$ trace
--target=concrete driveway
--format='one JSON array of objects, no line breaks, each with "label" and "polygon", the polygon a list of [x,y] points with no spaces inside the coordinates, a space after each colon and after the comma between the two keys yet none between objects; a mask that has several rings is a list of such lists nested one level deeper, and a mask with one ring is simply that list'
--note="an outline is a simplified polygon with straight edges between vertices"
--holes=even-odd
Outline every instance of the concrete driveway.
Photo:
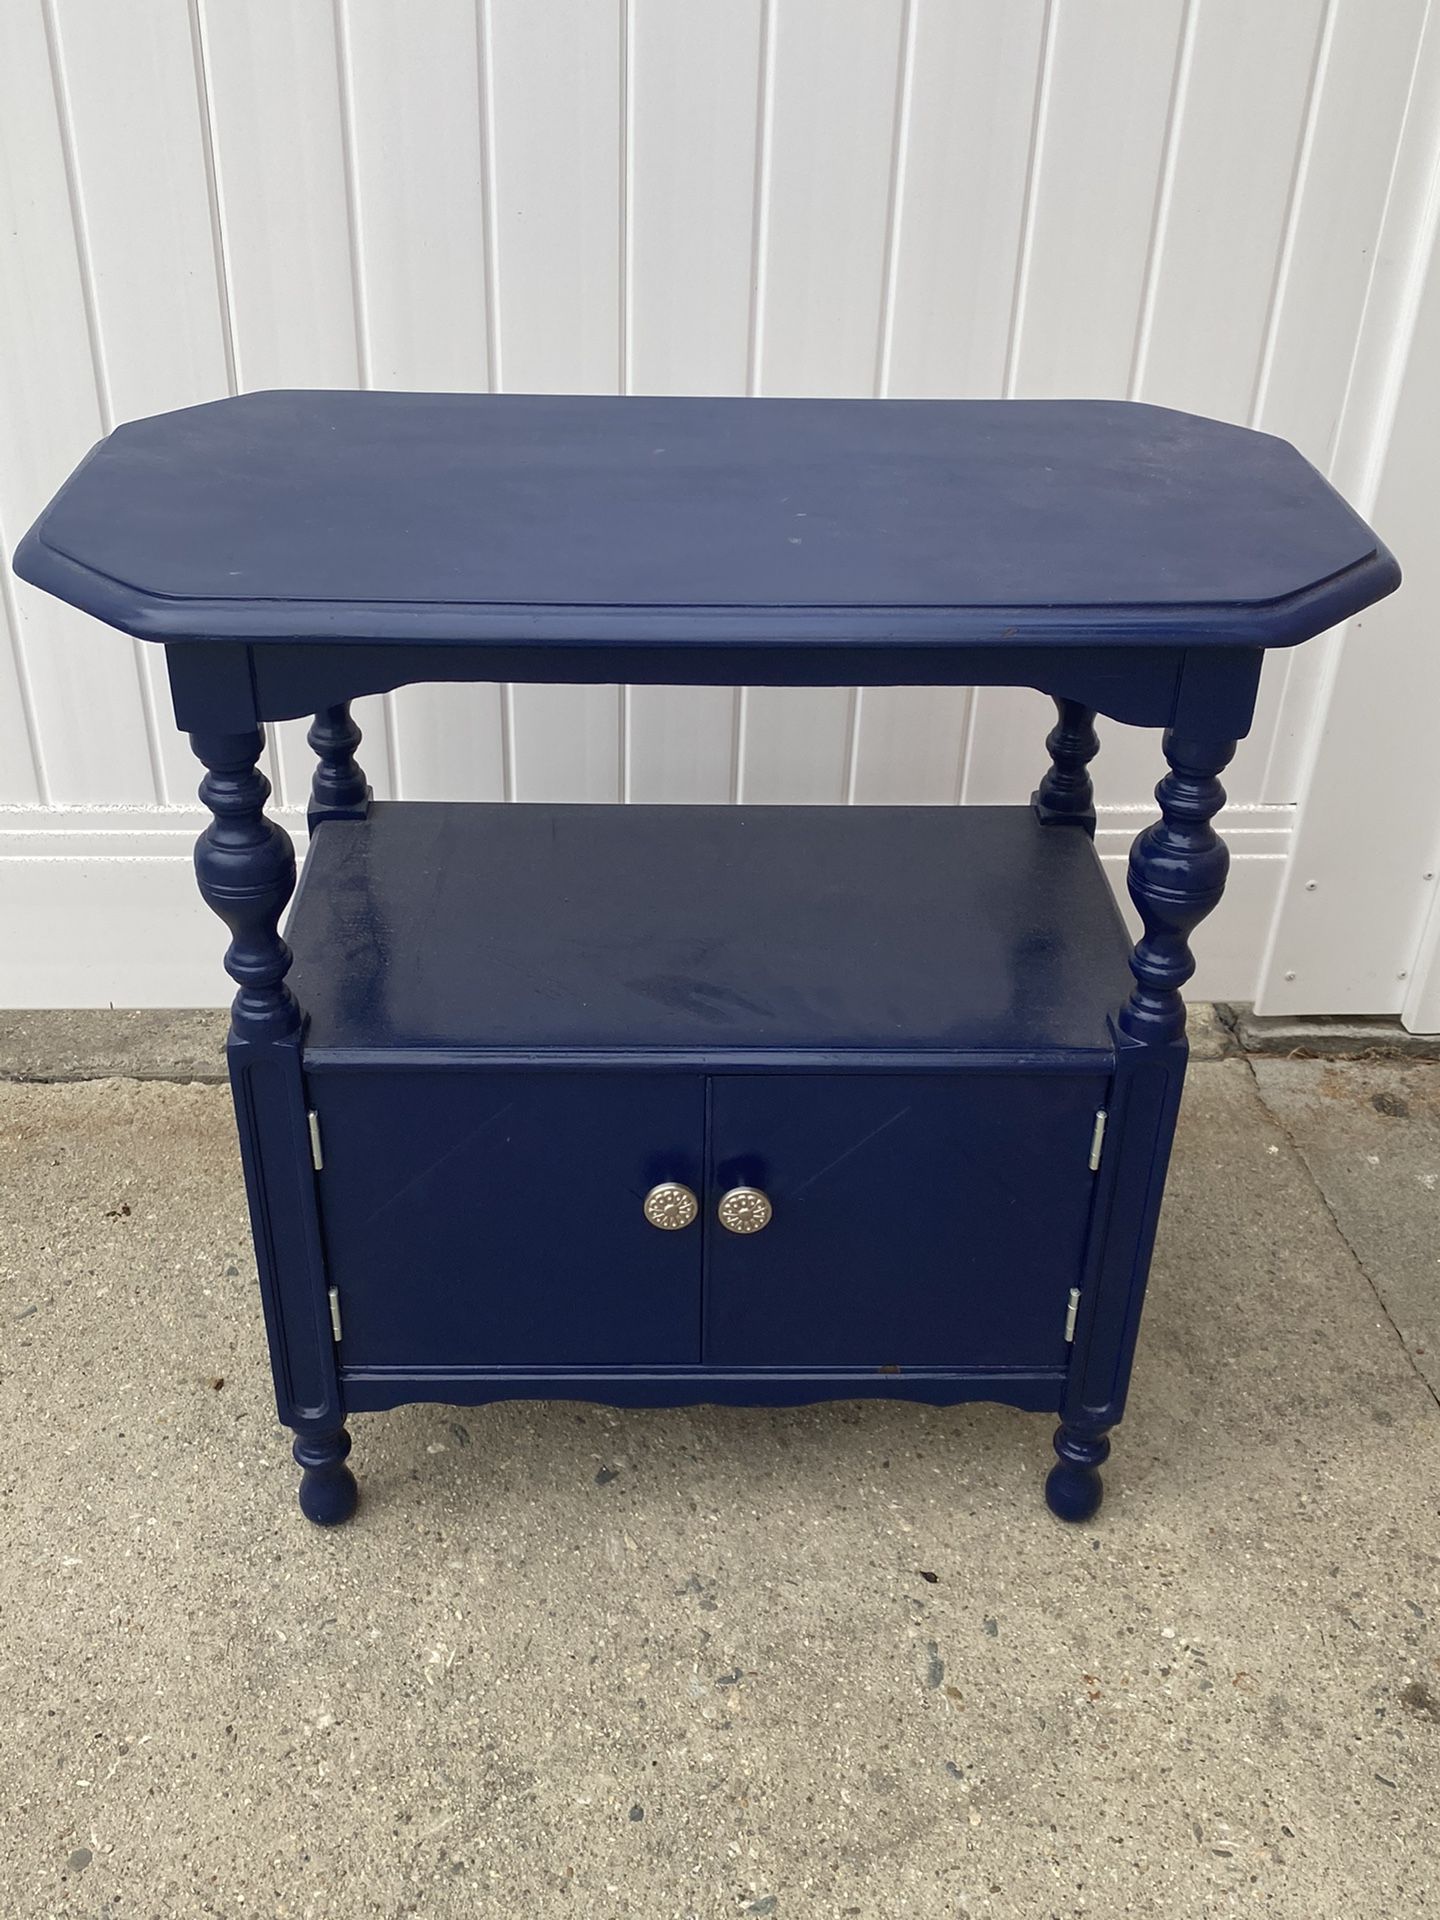
[{"label": "concrete driveway", "polygon": [[4,1432],[0,1546],[0,1916],[163,1916],[554,1916],[893,1918],[1248,1915],[1388,1920],[1440,1905],[1440,1067],[1250,1060],[1232,1051],[1193,1070],[1131,1404],[1096,1524],[1067,1530],[1041,1506],[1050,1422],[1004,1410],[849,1404],[791,1411],[617,1412],[578,1405],[418,1408],[354,1421],[360,1515],[329,1535],[301,1521],[284,1437],[275,1427],[226,1092],[218,1086],[124,1080],[0,1085],[0,1418]]}]

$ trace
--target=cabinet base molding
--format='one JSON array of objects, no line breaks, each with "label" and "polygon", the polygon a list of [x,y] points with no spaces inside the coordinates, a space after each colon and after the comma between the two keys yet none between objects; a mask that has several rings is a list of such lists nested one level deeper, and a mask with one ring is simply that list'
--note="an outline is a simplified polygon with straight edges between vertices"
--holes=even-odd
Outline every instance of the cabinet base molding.
[{"label": "cabinet base molding", "polygon": [[437,1370],[373,1367],[340,1370],[344,1396],[349,1412],[380,1411],[415,1402],[471,1406],[506,1400],[573,1400],[620,1407],[677,1407],[707,1404],[730,1406],[795,1406],[829,1400],[885,1398],[941,1406],[990,1401],[1033,1412],[1057,1412],[1067,1379],[1064,1371],[957,1371],[901,1367],[879,1370],[628,1368],[552,1371],[469,1368]]}]

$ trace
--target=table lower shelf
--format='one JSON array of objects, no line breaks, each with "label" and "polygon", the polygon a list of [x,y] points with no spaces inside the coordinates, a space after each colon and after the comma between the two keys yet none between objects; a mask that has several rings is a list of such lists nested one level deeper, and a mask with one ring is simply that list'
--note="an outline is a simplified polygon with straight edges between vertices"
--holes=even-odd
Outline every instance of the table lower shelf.
[{"label": "table lower shelf", "polygon": [[308,1018],[307,1059],[478,1051],[537,1059],[638,1049],[679,1053],[992,1051],[1107,1060],[1114,1048],[1109,1023],[1130,992],[1129,941],[1091,840],[1077,824],[1041,824],[1030,807],[685,807],[377,802],[364,820],[328,819],[318,827],[285,934],[295,956],[290,982]]}]

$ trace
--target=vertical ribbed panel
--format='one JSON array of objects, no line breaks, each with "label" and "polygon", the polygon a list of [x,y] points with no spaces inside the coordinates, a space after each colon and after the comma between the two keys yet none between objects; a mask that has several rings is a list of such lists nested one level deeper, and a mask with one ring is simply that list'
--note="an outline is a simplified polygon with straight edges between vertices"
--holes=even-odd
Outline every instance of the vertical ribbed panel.
[{"label": "vertical ribbed panel", "polygon": [[[1182,0],[591,0],[308,1],[304,6],[16,0],[0,9],[0,559],[89,444],[117,420],[242,389],[294,385],[578,391],[951,395],[1127,394],[1266,426],[1325,465],[1336,450],[1364,314],[1426,2]],[[1034,783],[1049,706],[1023,691],[519,688],[413,689],[356,704],[376,792],[441,797],[934,801],[1020,799]],[[0,803],[144,807],[190,800],[194,771],[171,727],[160,660],[7,579],[0,589]],[[1270,663],[1256,729],[1228,779],[1233,801],[1282,809],[1297,799],[1323,691],[1318,650]],[[1154,743],[1111,726],[1095,771],[1102,806],[1144,803],[1156,773]],[[282,799],[302,802],[311,767],[301,725],[285,725],[272,751]]]}]

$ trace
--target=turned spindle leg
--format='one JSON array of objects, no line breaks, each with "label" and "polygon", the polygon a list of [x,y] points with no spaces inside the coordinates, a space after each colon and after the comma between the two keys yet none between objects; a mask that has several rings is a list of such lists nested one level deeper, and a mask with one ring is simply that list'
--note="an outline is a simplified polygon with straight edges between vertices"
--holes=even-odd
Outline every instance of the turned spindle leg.
[{"label": "turned spindle leg", "polygon": [[306,821],[311,833],[322,820],[365,818],[372,792],[354,755],[362,739],[361,729],[352,718],[349,702],[319,710],[306,736],[317,757]]},{"label": "turned spindle leg", "polygon": [[351,1443],[344,1429],[318,1228],[300,1054],[301,1011],[285,979],[293,957],[277,929],[296,882],[295,855],[288,834],[264,813],[271,787],[258,765],[265,738],[259,727],[237,735],[191,734],[192,747],[207,770],[198,792],[214,818],[195,845],[195,867],[201,895],[231,931],[224,966],[239,988],[232,1004],[228,1054],[264,1305],[276,1364],[276,1388],[281,1418],[296,1431],[295,1455],[303,1470],[300,1505],[309,1518],[328,1525],[345,1519],[355,1506],[356,1487],[345,1461]]},{"label": "turned spindle leg", "polygon": [[1171,770],[1155,790],[1163,818],[1136,837],[1130,856],[1127,887],[1145,928],[1129,962],[1136,984],[1119,1021],[1123,1032],[1154,1047],[1181,1038],[1185,1028],[1185,1006],[1180,991],[1196,970],[1188,936],[1220,902],[1228,873],[1229,851],[1210,823],[1226,801],[1219,775],[1234,754],[1236,742],[1186,737],[1172,731],[1164,735],[1164,751]]},{"label": "turned spindle leg", "polygon": [[194,861],[201,895],[232,933],[223,965],[239,987],[232,1005],[231,1035],[242,1040],[273,1039],[297,1030],[300,1020],[299,1008],[285,981],[292,957],[277,927],[295,887],[296,867],[293,845],[283,828],[264,814],[271,784],[256,764],[264,748],[264,733],[258,729],[234,736],[191,735],[192,747],[207,769],[198,795],[214,817],[196,843]]},{"label": "turned spindle leg", "polygon": [[1211,823],[1226,799],[1219,776],[1234,752],[1235,742],[1171,731],[1163,739],[1170,770],[1155,791],[1162,818],[1137,836],[1131,854],[1127,884],[1144,929],[1129,961],[1135,984],[1119,1018],[1119,1045],[1111,1096],[1102,1192],[1107,1221],[1097,1297],[1084,1305],[1046,1492],[1050,1510],[1066,1521],[1087,1520],[1100,1506],[1103,1490],[1099,1471],[1111,1451],[1108,1436],[1123,1410],[1186,1059],[1184,988],[1196,968],[1188,937],[1223,896],[1229,853]]},{"label": "turned spindle leg", "polygon": [[1058,721],[1045,740],[1051,763],[1032,798],[1037,817],[1044,823],[1071,822],[1081,825],[1093,835],[1095,824],[1093,785],[1087,768],[1099,750],[1100,741],[1093,725],[1097,710],[1059,696],[1053,696]]}]

